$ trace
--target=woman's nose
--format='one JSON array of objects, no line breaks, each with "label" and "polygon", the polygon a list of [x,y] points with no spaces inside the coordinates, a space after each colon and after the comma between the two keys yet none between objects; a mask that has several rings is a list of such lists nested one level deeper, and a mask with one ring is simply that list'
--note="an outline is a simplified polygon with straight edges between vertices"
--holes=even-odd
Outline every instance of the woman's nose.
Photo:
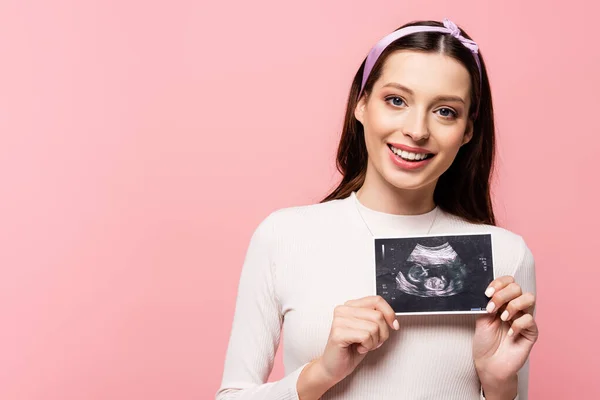
[{"label": "woman's nose", "polygon": [[404,122],[404,126],[402,128],[402,132],[406,135],[410,137],[416,142],[421,141],[429,137],[429,132],[427,124],[426,116],[426,112],[423,112],[415,110],[414,111],[410,110]]}]

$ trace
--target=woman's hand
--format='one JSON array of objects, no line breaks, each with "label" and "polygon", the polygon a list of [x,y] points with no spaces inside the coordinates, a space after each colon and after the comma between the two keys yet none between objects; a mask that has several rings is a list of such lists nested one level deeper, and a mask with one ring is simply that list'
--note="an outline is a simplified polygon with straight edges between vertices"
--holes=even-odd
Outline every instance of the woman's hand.
[{"label": "woman's hand", "polygon": [[399,326],[394,312],[390,305],[380,296],[371,296],[349,301],[342,305],[335,308],[333,320],[328,340],[323,355],[305,367],[299,378],[297,388],[301,400],[317,399],[327,390],[350,374],[365,357],[368,352],[378,349],[389,337],[391,328],[398,331]]},{"label": "woman's hand", "polygon": [[532,314],[535,306],[535,296],[531,293],[522,293],[521,287],[515,282],[513,276],[504,276],[494,280],[486,291],[486,295],[491,298],[487,308],[488,314],[477,319],[473,344],[473,355],[475,366],[487,399],[495,397],[492,393],[509,392],[508,398],[515,398],[517,389],[517,373],[526,361],[534,344],[538,338],[538,328]]}]

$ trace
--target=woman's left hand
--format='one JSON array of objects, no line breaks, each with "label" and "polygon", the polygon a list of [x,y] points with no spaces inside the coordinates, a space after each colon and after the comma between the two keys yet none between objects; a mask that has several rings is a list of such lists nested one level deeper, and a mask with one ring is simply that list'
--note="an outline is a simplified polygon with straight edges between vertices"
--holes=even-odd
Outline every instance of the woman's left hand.
[{"label": "woman's left hand", "polygon": [[494,280],[488,287],[485,294],[491,298],[487,308],[488,313],[477,319],[473,343],[473,357],[476,369],[483,387],[488,385],[492,387],[516,380],[516,374],[525,363],[535,342],[538,338],[538,328],[532,314],[535,306],[535,296],[531,293],[522,293],[522,289],[514,280],[513,276],[503,276]]}]

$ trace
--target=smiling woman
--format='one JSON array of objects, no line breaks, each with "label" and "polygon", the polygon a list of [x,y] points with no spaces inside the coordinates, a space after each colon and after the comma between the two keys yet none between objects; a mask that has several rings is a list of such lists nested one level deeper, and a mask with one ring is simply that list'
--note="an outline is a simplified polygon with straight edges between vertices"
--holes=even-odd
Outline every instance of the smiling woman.
[{"label": "smiling woman", "polygon": [[[433,194],[437,179],[452,163],[459,149],[472,138],[472,126],[468,112],[470,104],[470,74],[460,62],[439,53],[423,53],[405,50],[400,50],[388,57],[381,77],[373,87],[368,97],[363,96],[356,107],[355,117],[364,126],[366,146],[374,168],[397,188],[416,189],[428,187]],[[376,179],[371,174],[365,179]],[[420,169],[424,169],[422,173],[414,173]],[[422,205],[430,208],[431,203]]]},{"label": "smiling woman", "polygon": [[[453,23],[447,20],[446,26],[434,21],[422,21],[405,25],[383,39],[375,45],[355,76],[348,101],[344,125],[337,157],[338,168],[344,177],[339,185],[324,201],[345,197],[358,190],[367,182],[385,177],[401,183],[399,187],[392,185],[394,191],[400,188],[424,188],[434,196],[421,209],[430,209],[436,204],[451,213],[473,222],[495,224],[495,218],[489,193],[495,150],[495,128],[491,92],[484,62],[477,44]],[[423,153],[428,154],[426,162],[411,163],[411,158]],[[367,204],[369,195],[363,189],[361,197]],[[429,164],[425,174],[407,173],[420,171]],[[390,187],[385,179],[375,184]],[[389,158],[397,168],[390,169]],[[395,209],[399,214],[407,210]]]},{"label": "smiling woman", "polygon": [[[521,236],[496,226],[489,189],[494,157],[495,135],[491,94],[485,66],[477,45],[452,22],[418,21],[393,31],[375,45],[355,75],[350,92],[336,161],[343,178],[338,186],[319,203],[274,211],[255,230],[244,262],[222,384],[216,399],[306,400],[329,399],[527,399],[529,354],[539,334],[533,317],[535,285],[534,258]],[[373,236],[410,237],[434,233],[444,236],[468,232],[490,235],[492,242],[494,280],[488,279],[475,294],[487,307],[483,315],[463,314],[397,316],[387,301],[376,295]],[[407,265],[408,270],[397,278],[398,289],[422,299],[456,296],[471,279],[462,260],[466,251],[482,259],[476,246],[470,245],[459,251],[448,246],[416,248]],[[279,381],[267,383],[283,328],[285,377]]]}]

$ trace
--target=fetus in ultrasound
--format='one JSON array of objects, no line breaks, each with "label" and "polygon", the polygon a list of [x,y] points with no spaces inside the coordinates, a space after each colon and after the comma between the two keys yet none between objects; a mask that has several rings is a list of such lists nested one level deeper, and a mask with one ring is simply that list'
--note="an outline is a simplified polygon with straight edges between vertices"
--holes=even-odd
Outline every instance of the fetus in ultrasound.
[{"label": "fetus in ultrasound", "polygon": [[423,297],[433,297],[452,296],[460,293],[463,289],[467,275],[466,267],[449,243],[434,247],[428,247],[418,244],[401,267],[396,277],[396,288],[407,294]]}]

